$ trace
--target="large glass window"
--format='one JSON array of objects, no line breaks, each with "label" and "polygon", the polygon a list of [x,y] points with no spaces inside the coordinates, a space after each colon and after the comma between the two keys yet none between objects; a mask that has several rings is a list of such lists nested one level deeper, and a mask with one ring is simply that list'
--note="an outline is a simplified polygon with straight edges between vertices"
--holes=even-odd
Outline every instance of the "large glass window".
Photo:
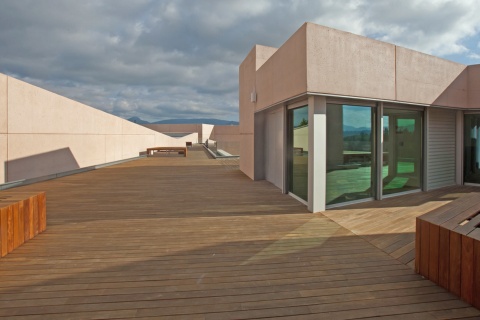
[{"label": "large glass window", "polygon": [[385,108],[383,114],[383,162],[382,171],[383,189],[382,191],[384,195],[420,189],[421,188],[422,168],[422,112],[420,111]]},{"label": "large glass window", "polygon": [[471,183],[480,184],[480,164],[479,166],[480,158],[480,114],[466,114],[464,118],[464,183]]},{"label": "large glass window", "polygon": [[289,192],[306,201],[308,201],[308,106],[298,108],[289,110],[288,115],[288,178]]},{"label": "large glass window", "polygon": [[329,104],[327,106],[327,163],[326,186],[326,204],[330,205],[373,197],[375,193],[374,182],[375,184],[375,165],[374,138],[375,134],[374,125],[374,114],[375,108],[366,106],[360,106]]}]

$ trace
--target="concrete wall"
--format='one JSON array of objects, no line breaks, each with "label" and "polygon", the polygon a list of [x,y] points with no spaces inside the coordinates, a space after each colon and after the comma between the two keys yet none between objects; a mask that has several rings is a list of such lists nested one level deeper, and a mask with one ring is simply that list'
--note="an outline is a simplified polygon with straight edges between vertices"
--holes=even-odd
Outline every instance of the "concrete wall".
[{"label": "concrete wall", "polygon": [[302,148],[303,151],[307,152],[309,151],[308,140],[308,126],[304,126],[306,127],[296,128],[294,130],[294,136],[293,147],[296,148]]},{"label": "concrete wall", "polygon": [[240,155],[240,135],[239,126],[235,126],[229,125],[222,126],[216,125],[213,129],[211,136],[213,140],[217,141],[217,148],[224,150],[233,155]]},{"label": "concrete wall", "polygon": [[240,135],[239,126],[226,125],[224,126],[220,125],[202,124],[142,124],[146,127],[161,133],[184,133],[191,132],[197,134],[198,138],[193,141],[191,137],[177,138],[180,142],[190,141],[196,143],[205,143],[206,140],[213,140],[217,141],[217,148],[224,150],[233,155],[240,155]]},{"label": "concrete wall", "polygon": [[255,156],[254,153],[254,114],[257,107],[257,101],[251,101],[251,93],[256,90],[256,71],[275,53],[277,49],[263,46],[255,45],[240,66],[239,69],[239,112],[240,122],[239,126],[240,140],[240,159],[239,164],[242,171],[253,180],[255,176],[254,167]]},{"label": "concrete wall", "polygon": [[284,189],[284,167],[285,153],[284,146],[285,148],[284,137],[286,128],[284,126],[285,121],[283,108],[279,108],[274,111],[270,111],[266,112],[265,119],[265,163],[263,164],[265,168],[265,179],[273,184],[282,190]]},{"label": "concrete wall", "polygon": [[466,66],[412,50],[353,34],[313,24],[307,22],[307,53],[308,91],[317,93],[388,100],[395,100],[403,102],[462,108],[467,107],[467,77]]},{"label": "concrete wall", "polygon": [[309,23],[306,23],[306,30],[306,55],[304,63],[308,69],[308,91],[329,94],[363,97],[372,97],[391,100],[395,100],[395,46],[390,44],[345,32]]},{"label": "concrete wall", "polygon": [[175,139],[74,101],[10,77],[0,74],[0,142],[1,146],[0,159],[2,166],[0,170],[0,183],[39,177],[130,158],[136,157],[148,147],[160,145],[169,146],[179,145]]},{"label": "concrete wall", "polygon": [[8,79],[6,75],[0,74],[0,166],[0,183],[5,183],[5,165],[8,159],[8,140],[7,136],[8,128],[8,122],[7,91],[7,85]]},{"label": "concrete wall", "polygon": [[480,65],[472,65],[467,67],[468,73],[468,99],[467,97],[468,108],[480,109]]},{"label": "concrete wall", "polygon": [[467,88],[466,66],[429,55],[400,47],[396,47],[396,100],[423,104],[466,108]]},{"label": "concrete wall", "polygon": [[[255,106],[255,110],[260,110],[280,101],[288,99],[307,92],[307,75],[306,52],[306,34],[307,26],[305,23],[301,28],[288,39],[279,49],[274,52],[268,60],[263,63],[261,67],[257,68],[256,77],[256,82],[257,102]],[[269,49],[269,53],[274,50]]]},{"label": "concrete wall", "polygon": [[204,143],[209,139],[211,138],[211,135],[214,128],[214,125],[208,124],[202,124],[201,131],[201,138],[200,142],[203,143]]},{"label": "concrete wall", "polygon": [[141,124],[145,127],[160,133],[197,133],[198,138],[191,142],[196,143],[200,143],[202,140],[202,124]]}]

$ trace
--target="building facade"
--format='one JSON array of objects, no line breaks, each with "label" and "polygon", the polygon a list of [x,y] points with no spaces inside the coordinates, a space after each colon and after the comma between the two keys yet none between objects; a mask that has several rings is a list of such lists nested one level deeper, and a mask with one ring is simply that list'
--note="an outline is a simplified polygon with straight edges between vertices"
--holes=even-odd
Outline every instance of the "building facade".
[{"label": "building facade", "polygon": [[426,191],[451,185],[480,184],[480,65],[467,66],[387,43],[306,22],[279,49],[257,45],[252,49],[239,68],[240,146],[240,169],[252,179],[269,181],[283,191],[303,202],[314,212],[361,201],[379,200],[396,195]]}]

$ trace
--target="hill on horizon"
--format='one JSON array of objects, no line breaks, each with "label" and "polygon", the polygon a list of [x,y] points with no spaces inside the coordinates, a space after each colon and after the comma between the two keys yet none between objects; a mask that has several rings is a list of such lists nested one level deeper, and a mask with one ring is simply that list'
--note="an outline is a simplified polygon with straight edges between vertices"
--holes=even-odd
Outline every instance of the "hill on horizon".
[{"label": "hill on horizon", "polygon": [[126,120],[139,124],[201,124],[224,125],[237,125],[240,123],[237,121],[232,121],[209,118],[189,119],[170,119],[153,122],[146,121],[138,117],[132,117]]}]

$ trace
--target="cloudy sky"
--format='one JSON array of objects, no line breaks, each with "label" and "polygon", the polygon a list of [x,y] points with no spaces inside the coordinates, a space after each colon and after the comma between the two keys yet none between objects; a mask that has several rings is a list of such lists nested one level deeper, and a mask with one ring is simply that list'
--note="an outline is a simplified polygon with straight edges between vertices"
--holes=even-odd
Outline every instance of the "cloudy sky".
[{"label": "cloudy sky", "polygon": [[17,78],[124,118],[135,116],[151,121],[173,118],[215,118],[238,121],[238,67],[254,44],[278,47],[306,21],[315,23],[389,42],[465,64],[480,64],[480,1],[474,0],[211,0],[0,0],[0,72]]}]

